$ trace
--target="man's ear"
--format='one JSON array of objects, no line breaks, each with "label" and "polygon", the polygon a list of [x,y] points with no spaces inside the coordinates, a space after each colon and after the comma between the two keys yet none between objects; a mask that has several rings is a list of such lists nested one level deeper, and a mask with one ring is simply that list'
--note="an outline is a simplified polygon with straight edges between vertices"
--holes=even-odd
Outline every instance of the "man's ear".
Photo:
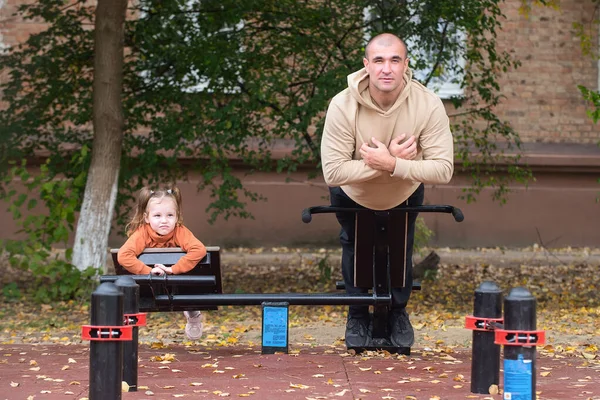
[{"label": "man's ear", "polygon": [[363,58],[363,64],[366,69],[369,63],[368,59],[367,58]]}]

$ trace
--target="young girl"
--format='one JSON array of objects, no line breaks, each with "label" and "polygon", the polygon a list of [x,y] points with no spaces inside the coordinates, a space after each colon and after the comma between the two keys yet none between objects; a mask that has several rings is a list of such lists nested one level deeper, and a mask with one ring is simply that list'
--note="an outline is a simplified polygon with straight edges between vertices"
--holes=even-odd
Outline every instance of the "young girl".
[{"label": "young girl", "polygon": [[[142,188],[138,195],[135,213],[130,223],[126,226],[128,238],[124,245],[118,251],[118,263],[133,274],[150,274],[157,275],[185,273],[193,268],[207,253],[205,246],[183,225],[182,212],[182,201],[180,191],[175,185],[158,190],[152,190],[146,187]],[[165,248],[168,247],[179,247],[187,253],[176,262],[171,268],[161,264],[156,264],[151,268],[137,258],[147,248]],[[201,311],[184,311],[187,320],[185,331],[188,338],[192,340],[199,339],[202,335]]]}]

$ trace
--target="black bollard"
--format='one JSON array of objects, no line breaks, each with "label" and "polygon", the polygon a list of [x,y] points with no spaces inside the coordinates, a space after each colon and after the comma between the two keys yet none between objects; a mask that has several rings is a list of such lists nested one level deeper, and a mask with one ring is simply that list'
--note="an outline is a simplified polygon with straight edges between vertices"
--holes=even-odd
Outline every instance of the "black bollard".
[{"label": "black bollard", "polygon": [[493,322],[501,322],[502,312],[502,293],[498,286],[493,282],[485,281],[475,290],[474,309],[474,318],[472,350],[471,383],[471,393],[489,394],[490,385],[499,385],[500,365],[500,346],[495,343],[495,338]]},{"label": "black bollard", "polygon": [[536,372],[536,344],[540,344],[536,331],[536,300],[526,288],[513,288],[504,301],[504,331],[507,332],[503,334],[504,354],[504,398],[509,398],[527,400],[535,400]]},{"label": "black bollard", "polygon": [[139,314],[139,286],[131,276],[121,276],[115,281],[115,285],[123,292],[123,304],[124,322],[128,325],[132,325],[132,340],[123,343],[123,375],[122,380],[127,383],[129,387],[128,391],[131,392],[137,391],[138,381],[138,332],[137,319],[130,316]]},{"label": "black bollard", "polygon": [[[89,400],[121,399],[122,387],[122,369],[123,349],[122,342],[117,340],[91,340],[90,344],[89,389]],[[97,327],[92,336],[102,339],[109,339],[114,335],[113,331],[109,329],[104,329],[100,327],[115,327],[123,325],[123,294],[114,283],[102,283],[91,295],[91,327]],[[110,336],[107,338],[102,336]]]}]

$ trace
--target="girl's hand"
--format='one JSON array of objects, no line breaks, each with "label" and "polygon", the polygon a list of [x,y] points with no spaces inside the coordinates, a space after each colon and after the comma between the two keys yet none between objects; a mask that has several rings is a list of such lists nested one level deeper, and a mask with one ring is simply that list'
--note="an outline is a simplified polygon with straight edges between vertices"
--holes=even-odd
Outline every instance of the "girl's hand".
[{"label": "girl's hand", "polygon": [[159,267],[163,272],[164,273],[169,274],[169,275],[173,273],[172,271],[172,267],[168,267],[162,264],[155,264],[155,267]]},{"label": "girl's hand", "polygon": [[152,268],[151,273],[151,274],[157,276],[161,276],[165,274],[165,272],[163,268],[161,268],[161,264],[157,264]]}]

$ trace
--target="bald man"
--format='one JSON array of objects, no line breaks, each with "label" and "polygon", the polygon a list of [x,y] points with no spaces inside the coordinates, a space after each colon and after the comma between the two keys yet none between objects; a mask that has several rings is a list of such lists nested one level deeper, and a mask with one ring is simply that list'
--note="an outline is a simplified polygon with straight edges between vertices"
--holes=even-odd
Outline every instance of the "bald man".
[{"label": "bald man", "polygon": [[[446,111],[439,97],[412,78],[406,44],[394,34],[385,33],[371,38],[365,49],[364,68],[348,76],[348,87],[333,98],[328,106],[321,145],[322,166],[325,180],[329,187],[331,206],[364,208],[379,210],[421,205],[424,198],[424,184],[441,184],[449,182],[453,173],[453,140]],[[406,308],[412,288],[412,256],[417,213],[409,213],[406,243],[406,259],[407,279],[405,287],[392,289],[392,307],[389,315],[388,328],[392,345],[399,347],[411,347],[414,342],[414,334]],[[354,287],[354,258],[355,216],[350,213],[337,213],[336,217],[341,225],[340,240],[342,247],[342,271],[347,293],[362,293],[367,290]],[[345,338],[348,349],[368,346],[371,334],[371,317],[367,306],[349,306]]]}]

